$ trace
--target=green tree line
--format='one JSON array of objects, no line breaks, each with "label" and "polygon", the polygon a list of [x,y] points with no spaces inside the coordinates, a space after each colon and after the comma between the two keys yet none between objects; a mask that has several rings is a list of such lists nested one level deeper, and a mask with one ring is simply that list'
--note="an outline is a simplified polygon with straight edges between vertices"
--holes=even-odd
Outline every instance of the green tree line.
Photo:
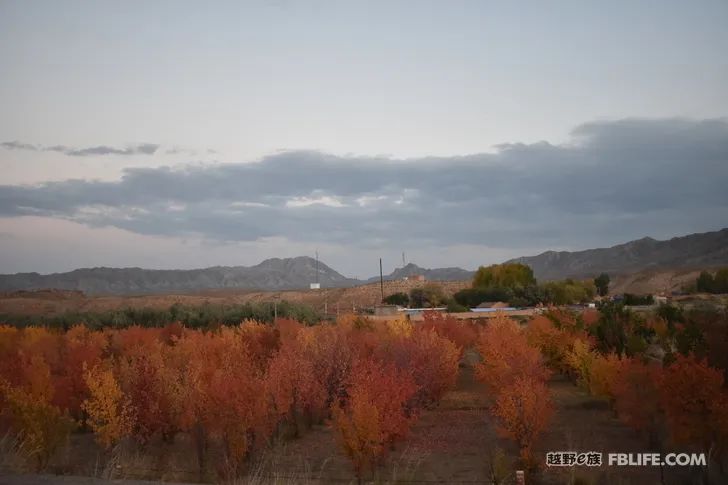
[{"label": "green tree line", "polygon": [[77,324],[83,324],[92,329],[98,329],[107,327],[120,328],[136,325],[147,327],[161,327],[171,323],[178,322],[190,328],[206,328],[216,325],[236,325],[248,319],[269,323],[273,322],[274,316],[294,319],[310,325],[317,323],[322,319],[322,315],[310,306],[286,301],[274,302],[251,302],[237,305],[207,304],[196,306],[184,306],[177,303],[166,309],[144,308],[130,308],[101,312],[67,312],[56,315],[33,316],[13,314],[0,314],[0,323],[19,327],[34,326],[46,326],[52,328],[67,329]]}]

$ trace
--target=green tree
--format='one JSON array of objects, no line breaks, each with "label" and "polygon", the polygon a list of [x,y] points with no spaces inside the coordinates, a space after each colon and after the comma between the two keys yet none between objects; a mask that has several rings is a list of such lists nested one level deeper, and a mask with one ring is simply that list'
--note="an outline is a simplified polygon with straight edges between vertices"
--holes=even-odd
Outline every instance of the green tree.
[{"label": "green tree", "polygon": [[608,293],[610,279],[609,275],[605,273],[601,273],[599,276],[594,279],[594,284],[597,290],[598,295],[602,296],[606,296]]},{"label": "green tree", "polygon": [[597,339],[597,347],[601,352],[606,354],[613,351],[620,355],[624,351],[627,343],[628,330],[631,326],[630,323],[632,316],[630,311],[621,304],[612,302],[604,302],[599,307],[600,314],[597,323],[589,328],[589,332]]},{"label": "green tree", "polygon": [[480,266],[473,279],[473,287],[503,287],[508,288],[525,287],[536,283],[532,270],[529,266],[519,263],[503,263],[505,264],[493,265],[486,267]]},{"label": "green tree", "polygon": [[409,297],[406,293],[402,292],[398,292],[387,296],[384,299],[384,303],[392,305],[407,306],[410,301]]},{"label": "green tree", "polygon": [[409,300],[412,307],[416,308],[435,307],[445,303],[446,299],[443,290],[441,286],[433,283],[430,283],[420,288],[413,288],[410,292]]},{"label": "green tree", "polygon": [[697,289],[698,292],[702,292],[713,293],[714,287],[714,279],[712,274],[706,271],[702,271],[699,276],[696,283]]},{"label": "green tree", "polygon": [[698,292],[704,292],[717,294],[728,293],[728,268],[720,268],[714,275],[707,271],[701,272],[696,282],[696,288]]},{"label": "green tree", "polygon": [[593,298],[596,291],[591,281],[580,282],[569,279],[559,281],[554,281],[548,282],[542,285],[543,293],[543,301],[556,305],[563,305],[579,303],[589,301]]},{"label": "green tree", "polygon": [[628,293],[624,293],[623,298],[623,305],[633,306],[650,305],[654,304],[654,297],[651,295],[639,295]]},{"label": "green tree", "polygon": [[720,268],[716,273],[714,279],[714,289],[713,287],[715,293],[728,293],[728,268]]},{"label": "green tree", "polygon": [[448,313],[454,313],[469,312],[470,310],[469,308],[463,305],[459,304],[456,300],[452,299],[448,299],[446,306]]},{"label": "green tree", "polygon": [[690,321],[677,334],[675,340],[675,344],[679,353],[685,356],[687,356],[692,353],[701,356],[703,356],[707,350],[707,344],[703,331],[695,324],[697,323]]},{"label": "green tree", "polygon": [[666,322],[666,323],[671,336],[675,332],[675,323],[684,323],[685,319],[682,308],[668,303],[669,304],[661,304],[658,308],[656,314]]},{"label": "green tree", "polygon": [[478,288],[467,288],[459,291],[454,294],[453,297],[458,304],[468,307],[475,307],[481,303],[489,301],[510,301],[514,296],[513,292],[511,289],[499,287],[490,287],[488,288],[480,287]]}]

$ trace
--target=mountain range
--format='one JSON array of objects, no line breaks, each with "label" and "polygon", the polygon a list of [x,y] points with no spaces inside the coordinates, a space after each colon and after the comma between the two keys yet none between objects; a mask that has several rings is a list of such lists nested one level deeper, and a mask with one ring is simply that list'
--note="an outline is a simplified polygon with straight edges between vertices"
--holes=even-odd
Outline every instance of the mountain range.
[{"label": "mountain range", "polygon": [[[129,294],[191,292],[208,289],[238,289],[279,290],[308,288],[310,283],[317,281],[324,287],[347,287],[377,281],[379,277],[362,280],[345,277],[327,265],[310,257],[302,256],[293,258],[272,258],[253,266],[214,267],[190,270],[153,270],[138,268],[89,268],[54,274],[24,273],[0,276],[0,291],[47,289],[78,290],[88,294]],[[538,280],[592,277],[602,272],[615,275],[654,269],[700,269],[728,265],[728,228],[719,231],[696,234],[659,241],[648,237],[611,247],[571,252],[565,251],[548,251],[535,256],[517,258],[507,262],[520,262],[530,266]],[[445,268],[427,269],[410,263],[383,277],[389,281],[422,274],[427,280],[469,280],[474,272],[459,268]]]},{"label": "mountain range", "polygon": [[9,291],[43,289],[49,288],[67,290],[79,290],[88,294],[129,294],[187,292],[208,289],[246,289],[279,290],[302,288],[308,288],[309,284],[315,282],[318,264],[318,281],[322,287],[342,287],[360,284],[359,280],[345,277],[323,263],[309,257],[302,256],[293,258],[274,258],[268,259],[255,266],[236,266],[230,267],[220,266],[189,270],[154,270],[138,268],[109,268],[105,267],[78,269],[70,272],[45,275],[34,273],[20,273],[12,275],[0,275],[0,291]]},{"label": "mountain range", "polygon": [[[415,276],[424,276],[426,280],[449,281],[470,280],[473,276],[475,272],[456,267],[429,269],[420,267],[413,263],[409,263],[401,268],[397,268],[391,273],[383,277],[384,280],[398,280]],[[379,281],[379,275],[366,280],[366,284]]]},{"label": "mountain range", "polygon": [[728,227],[718,231],[694,234],[661,241],[647,237],[611,247],[571,252],[565,251],[548,251],[535,256],[518,258],[508,261],[526,264],[532,268],[537,279],[545,280],[592,277],[603,272],[610,274],[624,274],[647,270],[670,269],[696,269],[709,268],[728,264]]}]

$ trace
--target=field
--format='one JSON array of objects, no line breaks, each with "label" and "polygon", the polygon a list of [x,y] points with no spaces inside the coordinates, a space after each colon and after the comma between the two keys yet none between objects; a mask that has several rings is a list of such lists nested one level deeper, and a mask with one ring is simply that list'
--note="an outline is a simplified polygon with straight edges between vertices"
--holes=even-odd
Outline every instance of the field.
[{"label": "field", "polygon": [[[236,483],[514,483],[515,470],[525,470],[528,483],[722,483],[728,432],[728,394],[725,389],[725,316],[633,314],[618,306],[576,314],[553,308],[544,315],[524,315],[516,321],[501,313],[480,321],[459,320],[455,315],[428,313],[419,321],[369,318],[341,313],[335,322],[306,326],[285,318],[268,325],[250,322],[229,326],[192,329],[175,324],[154,328],[57,329],[0,327],[0,424],[4,434],[0,443],[2,483],[25,484],[40,476],[48,483],[64,483],[77,477],[175,482]],[[88,298],[71,293],[12,294],[4,299],[3,311],[27,311],[29,318],[42,312],[101,311],[131,305],[164,307],[173,303],[243,302],[267,296],[260,293]],[[711,467],[548,467],[545,460],[548,450],[610,453],[673,452],[708,453]],[[314,292],[289,292],[290,298],[321,298]]]},{"label": "field", "polygon": [[[38,291],[22,291],[0,294],[0,314],[43,315],[55,315],[66,312],[102,312],[128,308],[166,309],[175,304],[193,307],[205,304],[220,305],[232,305],[252,302],[275,301],[286,301],[308,305],[321,312],[345,314],[361,308],[372,307],[381,301],[380,284],[376,283],[349,288],[332,288],[319,290],[261,291],[237,290],[213,290],[191,294],[124,296],[99,296],[89,297],[80,292],[56,290]],[[421,287],[429,282],[413,281],[384,281],[385,295],[400,292],[409,292],[412,288]],[[447,295],[470,286],[470,281],[443,281],[437,283]]]}]

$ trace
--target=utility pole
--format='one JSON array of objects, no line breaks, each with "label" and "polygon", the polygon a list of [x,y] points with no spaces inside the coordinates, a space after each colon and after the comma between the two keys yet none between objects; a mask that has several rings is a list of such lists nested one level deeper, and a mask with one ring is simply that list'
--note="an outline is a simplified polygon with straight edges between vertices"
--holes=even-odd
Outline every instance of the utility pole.
[{"label": "utility pole", "polygon": [[384,296],[383,279],[382,260],[382,258],[379,259],[380,273],[380,279],[381,299],[382,304],[384,301]]},{"label": "utility pole", "polygon": [[318,250],[315,251],[316,259],[316,280],[315,282],[318,286],[319,282],[319,259]]}]

